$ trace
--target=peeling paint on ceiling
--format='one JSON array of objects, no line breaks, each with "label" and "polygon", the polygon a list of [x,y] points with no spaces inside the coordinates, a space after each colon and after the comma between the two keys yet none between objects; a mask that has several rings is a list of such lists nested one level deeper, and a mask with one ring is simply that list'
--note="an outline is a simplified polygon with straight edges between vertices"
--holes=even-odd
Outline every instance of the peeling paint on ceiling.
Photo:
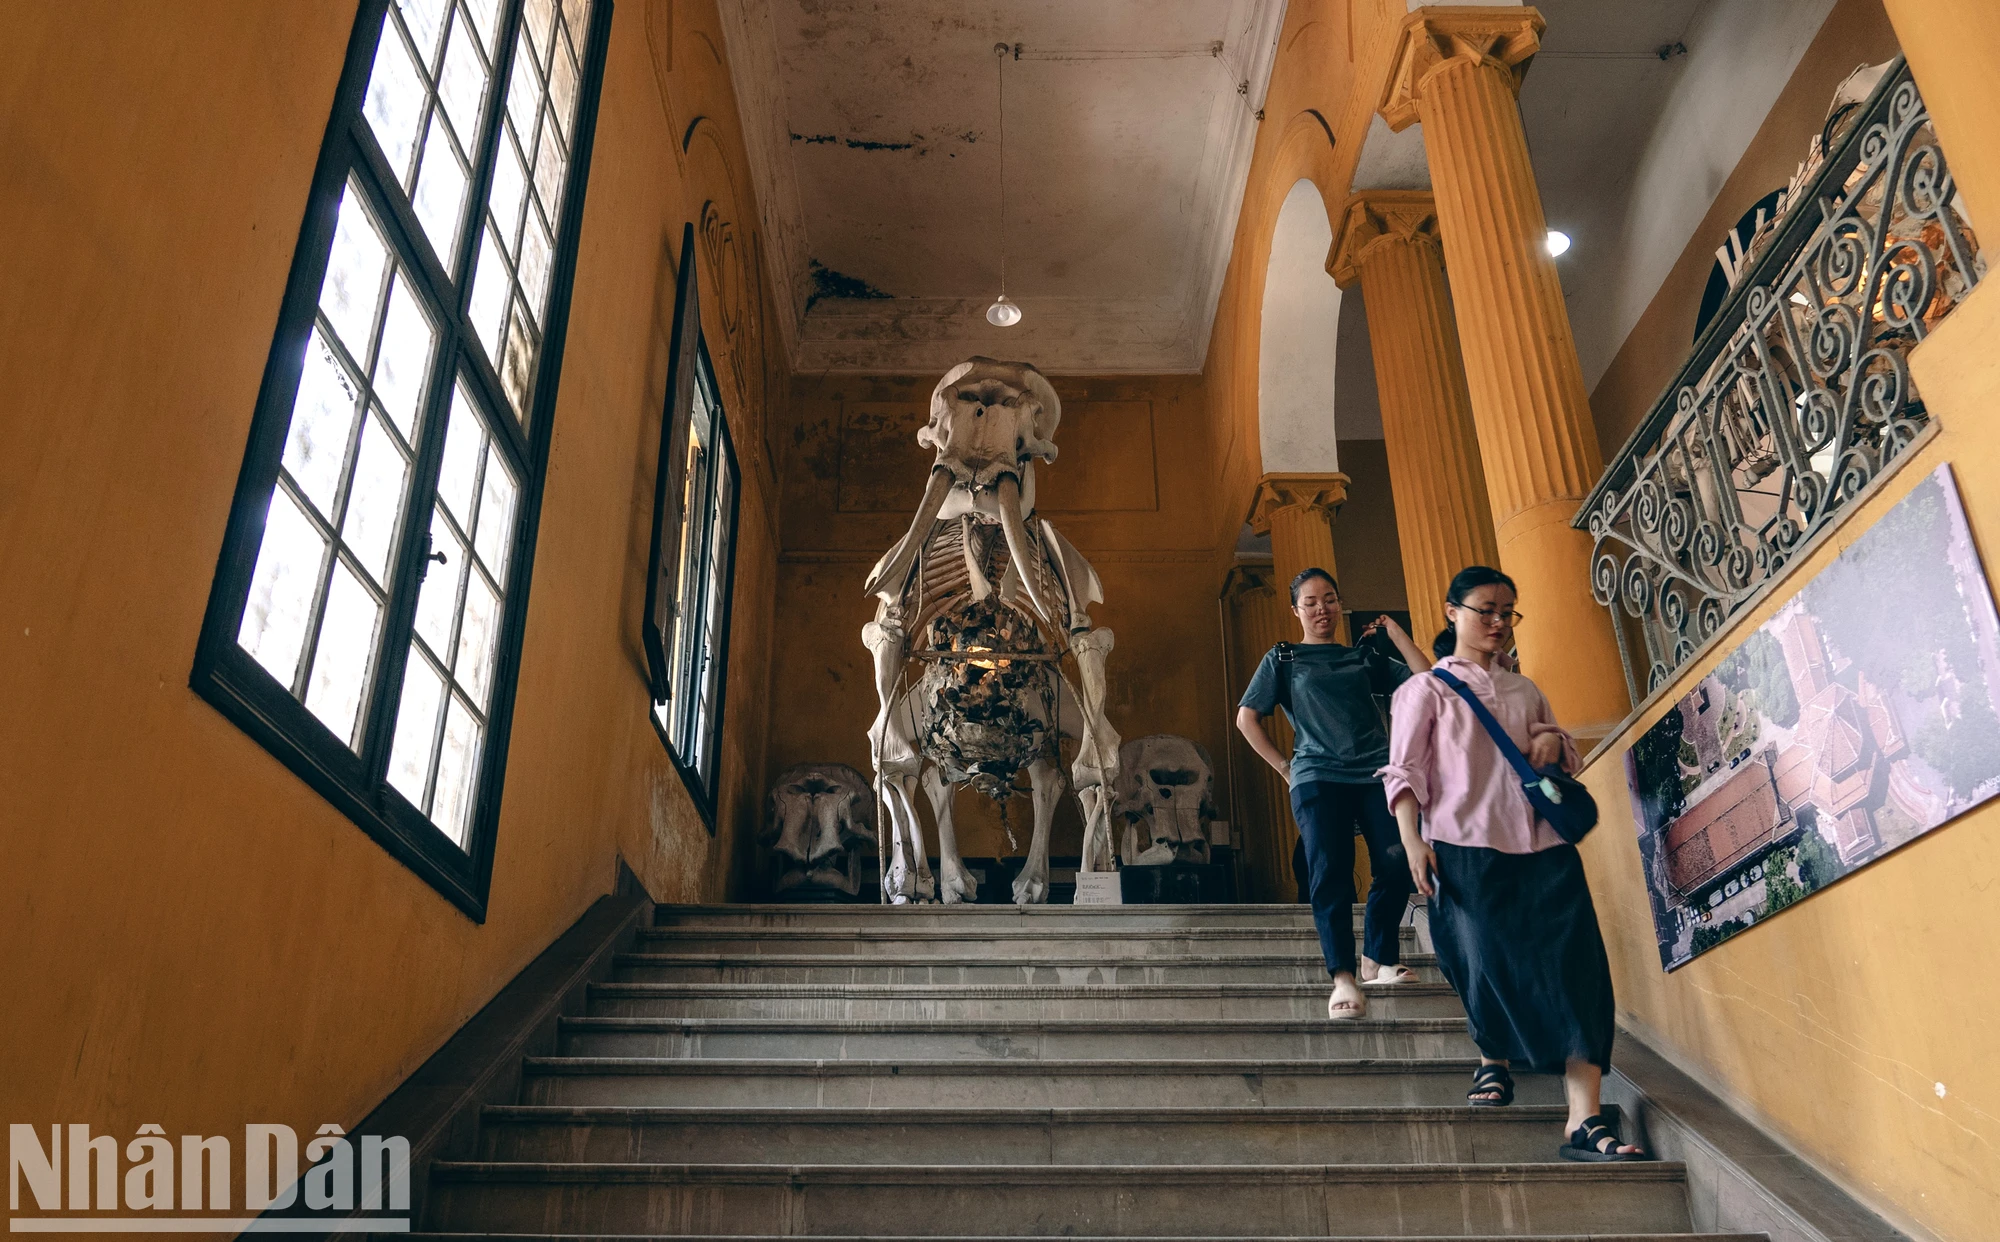
[{"label": "peeling paint on ceiling", "polygon": [[[1285,0],[1160,4],[1153,0],[898,0],[721,0],[732,67],[780,290],[796,370],[906,372],[939,370],[975,352],[1029,358],[1049,372],[1152,373],[1200,370],[1220,289]],[[1006,66],[1007,292],[1027,313],[1019,327],[995,329],[982,316],[1001,284],[998,188],[1002,174],[994,44],[1016,47]]]}]

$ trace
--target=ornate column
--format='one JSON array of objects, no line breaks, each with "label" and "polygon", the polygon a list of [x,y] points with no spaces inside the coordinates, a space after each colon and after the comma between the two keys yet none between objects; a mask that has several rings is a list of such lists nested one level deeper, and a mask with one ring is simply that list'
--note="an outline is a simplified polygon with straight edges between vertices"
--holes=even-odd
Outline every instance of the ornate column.
[{"label": "ornate column", "polygon": [[[1243,831],[1245,861],[1254,878],[1254,899],[1289,903],[1297,897],[1289,862],[1297,832],[1290,813],[1289,791],[1283,779],[1258,757],[1233,728],[1234,709],[1263,655],[1278,641],[1296,641],[1298,629],[1286,603],[1286,591],[1269,565],[1240,564],[1230,570],[1223,587],[1223,606],[1230,623],[1230,661],[1233,675],[1230,693],[1232,772],[1237,815]],[[1273,717],[1266,728],[1281,751],[1289,753],[1294,738],[1281,712]]]},{"label": "ornate column", "polygon": [[1456,324],[1452,317],[1432,195],[1425,191],[1375,190],[1358,193],[1348,201],[1335,235],[1327,269],[1343,290],[1359,282],[1364,296],[1414,638],[1422,647],[1443,623],[1443,598],[1451,575],[1471,564],[1497,565],[1499,558]]},{"label": "ornate column", "polygon": [[[1308,567],[1319,567],[1338,578],[1331,528],[1332,519],[1347,496],[1348,476],[1338,473],[1272,473],[1260,478],[1247,519],[1255,533],[1271,535],[1275,583],[1281,602],[1289,609],[1288,585],[1294,576]],[[1334,635],[1337,642],[1350,642],[1347,622],[1344,613]],[[1285,637],[1295,642],[1300,636],[1295,621],[1287,615]]]},{"label": "ornate column", "polygon": [[1994,49],[2000,46],[2000,7],[1987,0],[1884,0],[1885,9],[1906,57],[1975,228],[2000,235],[2000,146],[1991,138],[1993,117],[2000,114],[2000,76],[1994,73]]},{"label": "ornate column", "polygon": [[1517,636],[1524,671],[1538,681],[1566,725],[1587,737],[1603,736],[1629,709],[1622,670],[1605,611],[1590,597],[1590,538],[1568,524],[1603,465],[1558,277],[1545,248],[1546,225],[1515,100],[1518,86],[1545,23],[1531,7],[1422,8],[1405,19],[1379,110],[1394,131],[1421,120],[1501,566],[1520,584],[1521,610],[1530,617]]}]

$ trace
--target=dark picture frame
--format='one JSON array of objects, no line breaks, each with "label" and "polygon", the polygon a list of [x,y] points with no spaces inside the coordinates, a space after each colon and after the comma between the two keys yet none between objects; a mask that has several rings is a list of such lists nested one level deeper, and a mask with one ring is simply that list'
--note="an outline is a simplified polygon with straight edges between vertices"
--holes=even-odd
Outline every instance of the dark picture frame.
[{"label": "dark picture frame", "polygon": [[715,834],[740,499],[741,477],[726,414],[702,332],[694,226],[690,222],[683,230],[669,349],[669,374],[660,435],[642,631],[652,723],[711,835]]}]

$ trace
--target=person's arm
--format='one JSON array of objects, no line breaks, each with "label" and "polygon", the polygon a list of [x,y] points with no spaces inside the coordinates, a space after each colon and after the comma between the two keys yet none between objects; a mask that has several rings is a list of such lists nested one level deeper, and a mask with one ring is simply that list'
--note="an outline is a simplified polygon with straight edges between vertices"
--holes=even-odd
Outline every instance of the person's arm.
[{"label": "person's arm", "polygon": [[1432,665],[1432,659],[1418,647],[1407,632],[1393,619],[1384,614],[1380,619],[1382,632],[1388,637],[1412,672],[1417,673],[1428,670]]},{"label": "person's arm", "polygon": [[1401,840],[1412,878],[1418,892],[1427,897],[1435,895],[1436,860],[1434,851],[1421,836],[1419,811],[1416,796],[1406,788],[1398,796],[1393,807]]},{"label": "person's arm", "polygon": [[1411,680],[1398,691],[1392,704],[1389,764],[1380,770],[1385,795],[1396,818],[1410,873],[1418,891],[1427,896],[1434,895],[1435,854],[1421,835],[1420,810],[1430,799],[1435,724],[1439,700],[1434,688]]},{"label": "person's arm", "polygon": [[[1354,639],[1357,645],[1371,634],[1380,634],[1389,640],[1404,663],[1410,665],[1410,672],[1422,672],[1430,667],[1430,656],[1426,656],[1410,638],[1410,634],[1396,623],[1396,619],[1382,611]],[[1385,694],[1397,686],[1389,686],[1381,689]]]},{"label": "person's arm", "polygon": [[1249,706],[1240,706],[1237,711],[1236,726],[1254,751],[1282,777],[1289,787],[1291,777],[1289,762],[1280,752],[1264,728],[1265,717]]},{"label": "person's arm", "polygon": [[1580,766],[1580,757],[1572,737],[1556,723],[1551,705],[1537,687],[1537,704],[1529,723],[1530,743],[1527,754],[1531,766],[1539,769],[1558,764],[1563,772],[1574,773]]}]

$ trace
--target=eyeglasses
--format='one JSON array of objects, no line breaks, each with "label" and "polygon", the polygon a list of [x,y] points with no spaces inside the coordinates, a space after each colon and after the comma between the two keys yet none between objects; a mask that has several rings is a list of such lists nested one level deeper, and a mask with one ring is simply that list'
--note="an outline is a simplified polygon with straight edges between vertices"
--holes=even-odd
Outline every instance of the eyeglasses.
[{"label": "eyeglasses", "polygon": [[1464,605],[1454,605],[1480,617],[1483,622],[1489,625],[1519,626],[1525,618],[1521,613],[1511,610],[1501,610],[1490,608],[1474,608]]}]

